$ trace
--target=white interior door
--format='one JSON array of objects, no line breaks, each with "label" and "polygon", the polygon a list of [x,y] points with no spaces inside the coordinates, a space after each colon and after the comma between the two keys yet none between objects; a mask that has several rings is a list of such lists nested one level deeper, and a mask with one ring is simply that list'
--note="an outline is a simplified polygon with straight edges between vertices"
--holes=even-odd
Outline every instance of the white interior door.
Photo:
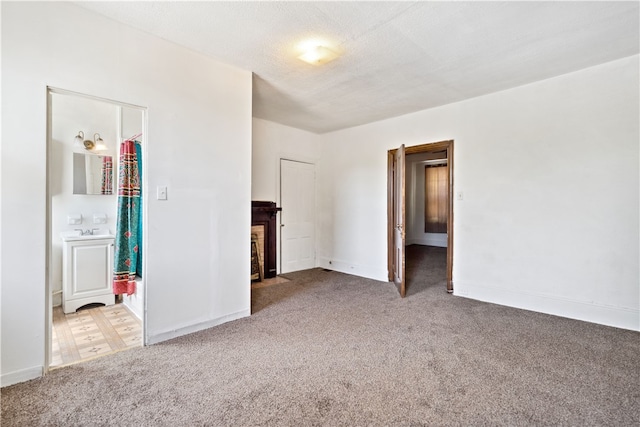
[{"label": "white interior door", "polygon": [[281,264],[281,273],[303,270],[315,267],[315,168],[313,164],[281,159],[280,164],[280,203],[282,210],[280,214]]}]

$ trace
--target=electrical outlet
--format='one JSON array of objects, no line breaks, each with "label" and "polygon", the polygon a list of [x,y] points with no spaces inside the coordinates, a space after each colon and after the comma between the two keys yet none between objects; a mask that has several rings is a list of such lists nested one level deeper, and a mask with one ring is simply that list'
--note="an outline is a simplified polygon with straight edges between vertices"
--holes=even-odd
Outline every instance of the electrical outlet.
[{"label": "electrical outlet", "polygon": [[80,214],[68,214],[67,219],[67,224],[70,225],[77,225],[82,224],[82,215]]},{"label": "electrical outlet", "polygon": [[93,224],[106,224],[107,222],[107,215],[103,213],[94,213],[93,216]]}]

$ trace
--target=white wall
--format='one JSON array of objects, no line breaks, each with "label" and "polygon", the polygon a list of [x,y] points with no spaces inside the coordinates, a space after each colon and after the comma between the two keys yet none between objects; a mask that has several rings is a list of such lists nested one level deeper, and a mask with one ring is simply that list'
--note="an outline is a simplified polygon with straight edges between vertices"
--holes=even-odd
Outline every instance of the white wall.
[{"label": "white wall", "polygon": [[[410,154],[406,156],[405,178],[406,210],[406,245],[414,244],[425,245],[440,247],[447,247],[447,233],[426,233],[425,230],[425,166],[431,160],[444,158],[442,154],[426,152],[427,153],[420,153]],[[444,157],[446,160],[446,153]]]},{"label": "white wall", "polygon": [[[61,304],[62,277],[62,241],[60,237],[61,232],[77,229],[108,228],[115,233],[115,217],[117,205],[117,197],[115,188],[117,168],[116,147],[118,142],[117,125],[118,109],[115,105],[81,97],[58,94],[52,94],[51,113],[51,137],[49,171],[49,184],[51,200],[51,250],[50,269],[51,285],[54,306]],[[112,156],[114,169],[114,186],[112,195],[83,195],[73,194],[73,170],[74,138],[78,131],[83,131],[86,139],[93,140],[94,133],[98,132],[109,149],[99,154]],[[69,213],[80,213],[82,217],[82,225],[69,225],[66,220]],[[93,225],[93,213],[102,213],[107,215],[107,224]],[[88,152],[80,150],[84,154]]]},{"label": "white wall", "polygon": [[464,201],[454,201],[454,250],[453,277],[455,294],[512,306],[636,330],[640,329],[639,260],[639,79],[638,55],[559,77],[470,100],[325,135],[322,141],[322,162],[318,172],[320,212],[332,213],[332,220],[319,223],[322,259],[338,258],[344,261],[343,271],[387,281],[386,203],[387,149],[454,139],[454,191],[464,191]]},{"label": "white wall", "polygon": [[252,185],[251,190],[252,200],[261,201],[277,201],[279,197],[279,170],[281,158],[305,162],[314,164],[318,161],[320,148],[319,147],[321,136],[313,133],[257,118],[253,118],[252,141]]},{"label": "white wall", "polygon": [[2,45],[1,248],[1,380],[3,385],[39,376],[45,363],[46,196],[46,85],[147,107],[148,125],[146,144],[147,195],[160,185],[168,186],[168,201],[147,200],[146,267],[145,274],[147,298],[146,341],[151,343],[250,314],[249,259],[251,148],[251,73],[218,63],[203,56],[66,3],[24,3],[2,2]]},{"label": "white wall", "polygon": [[[319,161],[320,142],[321,136],[313,133],[257,118],[253,118],[252,153],[252,184],[251,188],[252,200],[257,201],[272,201],[280,205],[280,159],[286,159],[315,164]],[[276,251],[280,255],[280,227],[277,227],[277,244]],[[278,261],[277,270],[280,274],[280,262]]]},{"label": "white wall", "polygon": [[[362,127],[358,127],[323,135],[321,159],[317,172],[318,239],[318,266],[378,280],[387,280],[387,150],[384,146],[386,141],[394,141],[393,131],[379,134],[369,133],[366,129],[361,135]],[[402,142],[391,142],[389,148],[400,146]]]}]

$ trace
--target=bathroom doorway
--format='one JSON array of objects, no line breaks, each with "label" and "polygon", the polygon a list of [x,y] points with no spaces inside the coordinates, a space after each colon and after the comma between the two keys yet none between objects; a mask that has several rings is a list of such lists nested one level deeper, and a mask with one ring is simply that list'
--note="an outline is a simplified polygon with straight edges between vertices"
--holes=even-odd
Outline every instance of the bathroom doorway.
[{"label": "bathroom doorway", "polygon": [[[145,294],[144,265],[146,226],[145,156],[146,150],[146,108],[56,88],[48,87],[47,92],[47,227],[46,326],[45,330],[46,352],[45,370],[144,345]],[[131,273],[128,291],[115,294],[113,290],[114,269],[119,271],[114,255],[122,251],[121,227],[123,213],[119,207],[120,166],[130,163],[131,158],[136,159],[135,168],[137,219],[135,250],[139,268]],[[121,163],[123,146],[130,144],[138,149],[134,156]],[[121,175],[129,177],[130,169]]]}]

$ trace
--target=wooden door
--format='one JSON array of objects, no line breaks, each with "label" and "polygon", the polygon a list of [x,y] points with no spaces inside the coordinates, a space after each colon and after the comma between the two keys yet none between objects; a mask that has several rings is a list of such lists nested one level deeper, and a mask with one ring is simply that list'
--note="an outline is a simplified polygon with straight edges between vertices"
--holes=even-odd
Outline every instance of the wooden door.
[{"label": "wooden door", "polygon": [[[454,229],[453,194],[454,185],[453,174],[454,158],[453,154],[454,140],[443,141],[407,147],[402,146],[398,149],[389,150],[387,159],[388,163],[387,214],[388,221],[387,228],[388,256],[388,280],[397,283],[400,293],[404,296],[403,290],[405,290],[404,279],[405,264],[404,255],[404,217],[405,207],[404,166],[406,155],[420,153],[446,151],[446,155],[448,167],[448,181],[447,186],[448,198],[447,219],[446,223],[447,231],[447,292],[453,293],[453,233]],[[399,176],[400,168],[402,172]]]},{"label": "wooden door", "polygon": [[280,172],[280,187],[281,191],[280,198],[282,210],[280,215],[281,267],[281,273],[303,270],[315,267],[315,168],[313,164],[281,159]]},{"label": "wooden door", "polygon": [[406,296],[405,263],[405,167],[405,148],[402,144],[395,154],[393,172],[393,199],[394,221],[394,272],[393,279],[402,297]]}]

